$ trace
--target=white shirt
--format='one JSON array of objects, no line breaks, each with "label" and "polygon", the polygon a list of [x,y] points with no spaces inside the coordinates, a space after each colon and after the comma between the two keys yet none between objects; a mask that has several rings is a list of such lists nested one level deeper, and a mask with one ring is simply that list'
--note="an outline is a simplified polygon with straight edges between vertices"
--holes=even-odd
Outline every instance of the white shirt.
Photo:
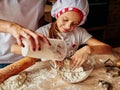
[{"label": "white shirt", "polygon": [[[67,52],[68,55],[66,56],[70,56],[74,54],[74,53],[78,48],[81,44],[85,44],[88,39],[92,37],[93,36],[89,34],[85,29],[80,27],[76,27],[75,30],[71,31],[73,32],[64,33],[60,33],[58,34],[61,38],[61,39],[65,41],[67,45],[67,49],[68,53]],[[51,26],[51,23],[46,25],[42,27],[40,27],[40,28],[35,31],[39,33],[40,33],[46,36],[47,37],[49,37],[49,30]]]},{"label": "white shirt", "polygon": [[[0,19],[11,21],[19,24],[27,28],[32,30],[36,30],[38,27],[38,20],[43,16],[44,12],[44,5],[45,7],[46,0],[0,0]],[[0,33],[0,63],[10,63],[14,62],[22,57],[23,56],[16,55],[12,53],[10,53],[10,48],[12,44],[16,42],[16,40],[9,34],[4,33]]]}]

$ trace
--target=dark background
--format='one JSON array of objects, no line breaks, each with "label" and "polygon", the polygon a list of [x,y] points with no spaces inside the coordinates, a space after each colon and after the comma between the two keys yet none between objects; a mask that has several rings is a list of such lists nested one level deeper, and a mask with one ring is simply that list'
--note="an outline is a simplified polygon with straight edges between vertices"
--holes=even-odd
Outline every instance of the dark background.
[{"label": "dark background", "polygon": [[94,37],[112,46],[113,47],[119,47],[120,45],[120,0],[88,0],[90,9],[90,10],[86,23],[82,26],[87,29],[87,31],[93,35],[93,37]]}]

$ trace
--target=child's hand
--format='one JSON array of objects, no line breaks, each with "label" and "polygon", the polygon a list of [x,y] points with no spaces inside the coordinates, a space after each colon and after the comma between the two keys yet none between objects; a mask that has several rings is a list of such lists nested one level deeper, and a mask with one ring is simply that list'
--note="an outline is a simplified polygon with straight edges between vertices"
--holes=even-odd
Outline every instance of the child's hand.
[{"label": "child's hand", "polygon": [[62,68],[64,64],[64,61],[54,61],[55,66],[59,68]]},{"label": "child's hand", "polygon": [[85,46],[83,47],[77,51],[75,53],[71,58],[72,60],[71,61],[71,65],[72,69],[74,69],[81,66],[86,60],[89,54],[91,53],[90,48],[89,46]]}]

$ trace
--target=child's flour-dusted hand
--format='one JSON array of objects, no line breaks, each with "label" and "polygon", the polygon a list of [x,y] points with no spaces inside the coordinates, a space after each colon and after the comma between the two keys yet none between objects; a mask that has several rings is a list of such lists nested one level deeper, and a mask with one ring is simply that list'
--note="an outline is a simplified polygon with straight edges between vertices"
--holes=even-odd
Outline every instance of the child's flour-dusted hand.
[{"label": "child's flour-dusted hand", "polygon": [[74,68],[80,67],[87,59],[90,54],[91,54],[90,47],[89,46],[85,46],[83,47],[77,51],[75,53],[71,58],[72,59],[71,62],[71,66]]}]

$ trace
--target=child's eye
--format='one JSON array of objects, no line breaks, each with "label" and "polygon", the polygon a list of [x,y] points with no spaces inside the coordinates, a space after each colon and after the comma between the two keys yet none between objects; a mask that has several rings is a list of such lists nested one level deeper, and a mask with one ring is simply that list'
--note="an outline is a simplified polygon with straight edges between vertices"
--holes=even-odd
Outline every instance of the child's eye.
[{"label": "child's eye", "polygon": [[68,21],[68,19],[67,18],[63,18],[63,21]]},{"label": "child's eye", "polygon": [[69,21],[67,19],[63,19],[63,21]]},{"label": "child's eye", "polygon": [[72,24],[73,26],[77,26],[79,24]]}]

